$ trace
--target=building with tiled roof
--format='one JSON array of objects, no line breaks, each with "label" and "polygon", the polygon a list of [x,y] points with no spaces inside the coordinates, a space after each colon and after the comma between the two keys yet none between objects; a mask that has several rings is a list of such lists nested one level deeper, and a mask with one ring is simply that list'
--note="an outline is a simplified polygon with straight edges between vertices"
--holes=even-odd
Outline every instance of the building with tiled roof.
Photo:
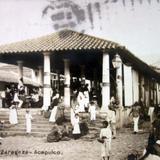
[{"label": "building with tiled roof", "polygon": [[111,96],[118,97],[120,106],[131,106],[135,102],[142,99],[147,107],[152,99],[156,105],[160,102],[159,90],[160,86],[160,74],[153,69],[147,64],[138,58],[125,47],[117,43],[108,40],[102,39],[88,35],[69,30],[62,30],[64,31],[57,32],[50,35],[44,36],[37,38],[13,43],[0,46],[0,61],[5,63],[16,64],[18,62],[20,76],[22,76],[22,70],[23,66],[30,67],[33,69],[39,69],[39,75],[41,75],[41,83],[44,78],[43,88],[44,90],[43,109],[47,109],[50,104],[50,100],[51,76],[51,72],[56,72],[65,76],[64,92],[64,98],[66,107],[70,105],[71,83],[72,77],[77,77],[77,79],[89,79],[93,85],[99,90],[101,90],[99,97],[101,97],[100,102],[102,111],[107,109],[107,104],[109,104]]}]

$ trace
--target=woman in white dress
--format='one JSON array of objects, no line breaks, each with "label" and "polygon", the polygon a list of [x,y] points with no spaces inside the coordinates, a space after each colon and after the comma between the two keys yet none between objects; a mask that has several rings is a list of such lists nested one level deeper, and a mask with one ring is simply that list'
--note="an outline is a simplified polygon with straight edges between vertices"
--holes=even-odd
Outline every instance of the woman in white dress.
[{"label": "woman in white dress", "polygon": [[33,119],[31,114],[29,110],[26,110],[26,116],[25,114],[26,124],[26,132],[27,134],[31,133],[32,123],[32,119]]},{"label": "woman in white dress", "polygon": [[84,92],[84,105],[86,112],[88,112],[89,104],[90,99],[89,101],[89,95],[88,84],[86,84],[84,90],[83,94]]},{"label": "woman in white dress", "polygon": [[51,112],[50,119],[49,117],[49,122],[54,122],[52,123],[56,122],[56,117],[58,105],[60,96],[58,92],[57,92],[55,96],[52,98],[53,102],[51,105],[53,108]]},{"label": "woman in white dress", "polygon": [[77,97],[76,94],[74,94],[71,100],[71,113],[70,111],[71,115],[70,113],[70,118],[72,126],[74,125],[75,114],[78,113],[78,109],[79,105],[78,107]]},{"label": "woman in white dress", "polygon": [[79,138],[80,136],[80,132],[81,134],[80,130],[79,119],[79,114],[77,114],[79,113],[75,114],[75,117],[73,123],[73,133],[72,131],[73,135],[73,136],[75,140]]},{"label": "woman in white dress", "polygon": [[78,94],[77,99],[79,106],[79,112],[85,112],[85,98],[84,93],[82,89],[81,88]]},{"label": "woman in white dress", "polygon": [[17,113],[16,106],[15,102],[12,102],[10,108],[9,116],[9,120],[10,124],[17,124],[18,122]]}]

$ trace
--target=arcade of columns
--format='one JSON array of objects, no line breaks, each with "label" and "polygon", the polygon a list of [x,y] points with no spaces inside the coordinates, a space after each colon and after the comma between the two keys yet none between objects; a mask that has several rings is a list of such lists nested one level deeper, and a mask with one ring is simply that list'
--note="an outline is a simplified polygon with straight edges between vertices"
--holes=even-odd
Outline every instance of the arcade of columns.
[{"label": "arcade of columns", "polygon": [[[51,103],[51,73],[50,56],[50,52],[45,52],[43,53],[44,57],[44,66],[39,66],[39,82],[43,87],[43,105],[42,109],[45,110],[47,110]],[[104,112],[107,110],[109,102],[110,102],[110,75],[109,58],[109,54],[106,52],[103,53],[102,76],[102,104],[101,111]],[[70,63],[69,59],[64,59],[64,74],[65,78],[64,97],[64,102],[66,107],[69,107],[70,105],[70,78],[71,80],[70,73]],[[117,70],[116,83],[117,81],[117,95],[119,99],[120,105],[121,107],[122,105],[122,99],[123,95],[122,88],[122,66],[120,66]],[[23,61],[17,61],[18,67],[19,78],[22,77],[23,77]],[[84,70],[84,66],[81,67],[83,71]],[[82,73],[80,74],[84,74],[82,70]],[[43,69],[44,67],[44,71],[43,73]],[[85,75],[80,75],[83,76]]]}]

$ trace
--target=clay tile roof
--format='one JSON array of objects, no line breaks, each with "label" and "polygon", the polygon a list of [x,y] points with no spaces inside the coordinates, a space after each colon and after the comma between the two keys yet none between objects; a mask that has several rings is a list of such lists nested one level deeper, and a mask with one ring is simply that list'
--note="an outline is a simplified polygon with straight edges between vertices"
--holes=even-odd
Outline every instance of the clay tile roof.
[{"label": "clay tile roof", "polygon": [[48,35],[33,39],[27,40],[22,41],[8,44],[0,46],[0,54],[11,53],[26,53],[35,52],[54,51],[66,50],[70,50],[95,49],[107,49],[119,47],[120,45],[116,43],[106,40],[98,38],[84,34],[69,30],[65,30],[58,32]]}]

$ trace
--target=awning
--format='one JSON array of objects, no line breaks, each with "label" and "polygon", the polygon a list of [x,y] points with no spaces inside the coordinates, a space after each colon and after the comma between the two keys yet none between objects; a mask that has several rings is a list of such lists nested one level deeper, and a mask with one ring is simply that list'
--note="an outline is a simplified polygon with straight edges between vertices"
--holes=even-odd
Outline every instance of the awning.
[{"label": "awning", "polygon": [[[0,82],[13,83],[18,83],[18,74],[15,73],[11,71],[7,72],[7,71],[0,70]],[[24,83],[24,84],[33,86],[38,87],[41,85],[35,82],[29,78],[27,77],[23,77]]]}]

